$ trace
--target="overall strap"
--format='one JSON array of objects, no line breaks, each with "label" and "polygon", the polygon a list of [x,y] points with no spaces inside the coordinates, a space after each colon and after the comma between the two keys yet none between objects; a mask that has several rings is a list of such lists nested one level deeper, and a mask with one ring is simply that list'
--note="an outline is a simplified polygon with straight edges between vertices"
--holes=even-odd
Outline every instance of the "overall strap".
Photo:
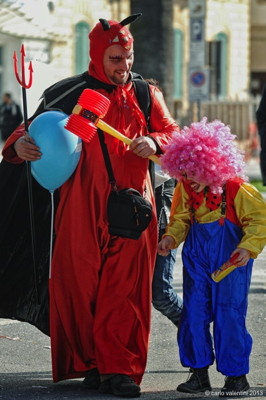
[{"label": "overall strap", "polygon": [[222,196],[221,207],[221,216],[219,220],[219,224],[222,225],[224,225],[224,221],[226,216],[226,185],[224,185],[223,188]]},{"label": "overall strap", "polygon": [[223,189],[222,195],[221,210],[221,217],[224,218],[225,218],[226,212],[226,187],[224,184]]}]

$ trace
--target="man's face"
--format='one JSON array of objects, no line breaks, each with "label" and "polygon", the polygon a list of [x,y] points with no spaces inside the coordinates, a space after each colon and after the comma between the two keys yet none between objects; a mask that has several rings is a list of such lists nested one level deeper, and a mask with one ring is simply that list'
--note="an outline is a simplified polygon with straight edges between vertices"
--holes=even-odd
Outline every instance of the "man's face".
[{"label": "man's face", "polygon": [[125,50],[122,46],[118,45],[112,45],[106,49],[103,59],[103,63],[104,71],[107,77],[113,84],[118,85],[122,85],[126,83],[128,79],[130,71],[132,67],[134,59],[133,47],[129,50]]}]

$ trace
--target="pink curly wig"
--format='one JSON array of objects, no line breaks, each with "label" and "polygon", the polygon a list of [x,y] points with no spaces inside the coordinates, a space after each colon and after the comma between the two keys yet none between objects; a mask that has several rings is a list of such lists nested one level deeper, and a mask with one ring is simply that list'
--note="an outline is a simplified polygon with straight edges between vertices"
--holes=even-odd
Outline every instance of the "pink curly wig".
[{"label": "pink curly wig", "polygon": [[165,153],[161,157],[162,169],[178,180],[184,179],[184,173],[193,178],[196,182],[204,184],[209,187],[211,193],[222,193],[222,187],[225,182],[232,178],[239,177],[245,181],[249,180],[248,179],[245,172],[245,164],[243,154],[237,147],[234,142],[236,135],[231,134],[230,128],[220,121],[216,120],[208,123],[206,116],[199,122],[192,123],[189,127],[185,127],[180,133],[176,133],[169,144],[164,147]]}]

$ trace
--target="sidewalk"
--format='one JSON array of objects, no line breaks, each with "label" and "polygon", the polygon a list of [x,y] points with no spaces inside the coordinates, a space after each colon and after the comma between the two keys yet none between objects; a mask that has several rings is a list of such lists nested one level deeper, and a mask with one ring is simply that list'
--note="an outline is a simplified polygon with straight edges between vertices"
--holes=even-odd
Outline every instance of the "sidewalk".
[{"label": "sidewalk", "polygon": [[[55,384],[52,382],[49,338],[30,325],[16,321],[0,319],[0,362],[1,366],[0,379],[0,399],[7,400],[86,400],[90,399],[101,400],[114,400],[118,397],[100,394],[96,391],[88,391],[80,386],[81,379],[66,380]],[[152,314],[152,326],[147,367],[141,386],[142,390],[141,400],[180,400],[219,399],[219,389],[223,386],[224,378],[221,374],[217,372],[215,364],[210,367],[210,378],[212,386],[212,391],[196,395],[192,395],[176,392],[176,386],[188,378],[188,368],[183,368],[180,363],[176,339],[177,331],[175,326],[165,317],[153,309]],[[266,352],[265,329],[266,311],[265,307],[266,285],[266,273],[265,269],[266,257],[266,248],[255,262],[249,298],[249,306],[247,322],[248,329],[253,338],[253,347],[250,359],[250,372],[248,377],[251,388],[241,399],[247,399],[265,400],[266,394],[266,379],[265,356]],[[182,296],[182,263],[179,248],[174,274],[174,286],[177,292]]]},{"label": "sidewalk", "polygon": [[[262,181],[259,161],[257,158],[252,158],[246,163],[247,165],[247,174],[251,183],[252,183],[252,181]],[[266,200],[266,185],[265,187],[265,191],[261,193],[265,200]]]},{"label": "sidewalk", "polygon": [[[247,166],[247,173],[249,177],[250,181],[255,180],[261,180],[261,174],[260,170],[259,159],[257,158],[250,158],[246,164]],[[265,187],[265,192],[266,190],[266,185]]]}]

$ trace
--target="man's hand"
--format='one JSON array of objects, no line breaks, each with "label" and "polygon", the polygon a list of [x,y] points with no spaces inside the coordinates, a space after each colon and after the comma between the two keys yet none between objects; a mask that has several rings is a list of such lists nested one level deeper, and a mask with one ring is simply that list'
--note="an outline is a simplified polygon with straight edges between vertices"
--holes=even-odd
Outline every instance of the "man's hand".
[{"label": "man's hand", "polygon": [[135,154],[143,158],[147,158],[151,155],[155,154],[157,149],[156,146],[155,142],[150,138],[146,136],[142,136],[133,140],[129,147]]},{"label": "man's hand", "polygon": [[169,250],[174,248],[175,246],[175,240],[170,236],[165,236],[158,244],[158,246],[157,251],[159,255],[166,256],[169,254]]},{"label": "man's hand", "polygon": [[33,161],[37,160],[41,158],[41,154],[40,149],[39,147],[35,145],[34,139],[27,134],[24,136],[19,138],[14,144],[14,149],[18,157],[24,160],[29,161]]},{"label": "man's hand", "polygon": [[230,258],[237,254],[238,255],[234,261],[234,266],[235,264],[238,268],[239,267],[246,265],[250,258],[250,251],[246,249],[242,248],[236,248],[232,253]]}]

